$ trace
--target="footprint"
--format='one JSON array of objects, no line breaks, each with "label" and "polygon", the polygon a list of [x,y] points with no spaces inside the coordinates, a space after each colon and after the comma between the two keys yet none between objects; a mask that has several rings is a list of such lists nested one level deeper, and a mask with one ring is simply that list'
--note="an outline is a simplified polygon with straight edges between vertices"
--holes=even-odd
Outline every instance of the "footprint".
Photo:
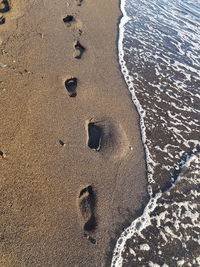
[{"label": "footprint", "polygon": [[133,146],[132,139],[129,138],[125,130],[125,126],[109,117],[103,117],[99,120],[90,119],[85,121],[85,128],[87,136],[86,139],[86,143],[89,148],[99,152],[104,158],[108,158],[112,157],[112,158],[117,161],[127,156],[127,154],[133,153]]},{"label": "footprint", "polygon": [[95,207],[95,201],[96,203],[95,195],[93,189],[91,185],[89,185],[81,190],[79,195],[78,202],[79,211],[80,211],[83,222],[83,230],[87,232],[92,231],[96,228],[96,221],[94,213]]},{"label": "footprint", "polygon": [[5,13],[9,11],[10,11],[10,6],[8,1],[6,0],[1,0],[3,1],[0,0],[0,13]]},{"label": "footprint", "polygon": [[77,93],[76,94],[77,82],[77,78],[73,77],[70,78],[65,81],[65,86],[68,92],[70,97],[76,97]]},{"label": "footprint", "polygon": [[74,17],[71,15],[67,15],[64,19],[63,17],[63,22],[69,26],[71,26],[71,23],[75,21]]},{"label": "footprint", "polygon": [[71,27],[72,25],[72,29],[76,37],[73,38],[78,38],[78,36],[81,36],[83,32],[82,28],[83,26],[82,22],[78,19],[77,19],[72,15],[67,15],[67,16],[63,18],[63,20],[64,24],[68,27]]},{"label": "footprint", "polygon": [[5,17],[1,16],[0,19],[0,25],[4,24],[5,22]]},{"label": "footprint", "polygon": [[75,48],[74,54],[74,58],[79,59],[81,58],[83,53],[84,53],[85,49],[80,43],[81,42],[77,41],[74,43],[74,50]]},{"label": "footprint", "polygon": [[97,151],[101,150],[100,149],[102,136],[102,127],[98,125],[96,124],[98,123],[93,122],[89,122],[87,128],[88,128],[87,131],[87,141],[88,147]]}]

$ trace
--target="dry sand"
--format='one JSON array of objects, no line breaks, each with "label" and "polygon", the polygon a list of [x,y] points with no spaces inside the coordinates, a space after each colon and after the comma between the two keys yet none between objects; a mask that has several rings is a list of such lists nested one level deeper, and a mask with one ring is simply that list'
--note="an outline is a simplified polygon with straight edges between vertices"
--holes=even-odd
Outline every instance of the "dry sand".
[{"label": "dry sand", "polygon": [[[0,149],[1,153],[0,158],[0,235],[0,266],[18,267],[25,266],[109,266],[114,245],[121,231],[136,215],[141,208],[146,195],[145,167],[144,154],[138,124],[138,117],[119,69],[117,50],[117,23],[120,13],[117,1],[97,0],[83,0],[82,5],[78,7],[75,1],[53,0],[15,0],[9,2],[11,8],[9,11],[3,8],[5,1],[0,0],[0,11],[5,18],[5,23],[0,26],[0,61],[7,67],[0,67]],[[100,151],[91,150],[87,145],[87,121],[96,122],[103,132]],[[65,87],[65,80],[71,77],[77,78],[76,97],[70,97]],[[78,40],[86,49],[79,60],[74,58],[74,44]],[[62,21],[68,15],[72,15],[75,19],[68,25]],[[83,228],[89,219],[89,226],[85,234]]]}]

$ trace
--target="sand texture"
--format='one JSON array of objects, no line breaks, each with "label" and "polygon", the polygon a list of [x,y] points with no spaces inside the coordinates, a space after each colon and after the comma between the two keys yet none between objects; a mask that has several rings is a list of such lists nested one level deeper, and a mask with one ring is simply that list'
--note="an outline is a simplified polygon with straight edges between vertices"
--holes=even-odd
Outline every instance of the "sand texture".
[{"label": "sand texture", "polygon": [[145,169],[144,154],[139,129],[138,116],[119,69],[117,50],[117,22],[120,15],[118,1],[98,0],[69,1],[59,0],[31,0],[0,1],[0,15],[2,23],[0,27],[0,106],[0,249],[0,266],[8,267],[28,266],[32,267],[59,266],[109,266],[114,245],[123,227],[127,226],[141,208],[146,194]]}]

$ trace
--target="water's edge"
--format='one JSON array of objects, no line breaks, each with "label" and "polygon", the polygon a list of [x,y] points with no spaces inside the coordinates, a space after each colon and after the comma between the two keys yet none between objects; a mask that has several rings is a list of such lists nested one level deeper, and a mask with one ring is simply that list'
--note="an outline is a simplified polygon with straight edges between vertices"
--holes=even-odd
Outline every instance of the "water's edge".
[{"label": "water's edge", "polygon": [[[151,172],[152,171],[148,172],[149,166],[148,162],[152,162],[148,148],[146,144],[145,145],[146,139],[146,135],[144,129],[145,129],[144,122],[142,114],[144,114],[145,113],[143,109],[132,88],[134,88],[133,81],[130,76],[124,59],[123,42],[124,37],[125,25],[129,20],[130,19],[127,15],[125,9],[125,1],[127,0],[119,0],[119,4],[120,8],[122,14],[119,19],[118,30],[119,28],[118,37],[118,55],[122,76],[123,76],[127,86],[132,96],[132,100],[135,106],[138,113],[139,119],[140,128],[142,141],[144,148],[146,160],[147,173],[149,173],[148,177],[148,181],[150,184],[153,180]],[[122,266],[123,259],[121,254],[122,254],[124,246],[126,242],[130,237],[131,239],[132,234],[126,235],[127,230],[131,227],[128,227],[121,235],[119,239],[117,241],[115,249],[113,253],[113,256],[111,266]],[[153,210],[157,199],[160,195],[158,194],[153,200],[155,203],[152,203],[152,190],[151,186],[149,184],[148,188],[148,192],[150,197],[150,199],[143,213],[145,213],[145,211],[148,207],[150,203],[155,204],[151,206]],[[139,216],[131,225],[137,220],[140,218]]]}]

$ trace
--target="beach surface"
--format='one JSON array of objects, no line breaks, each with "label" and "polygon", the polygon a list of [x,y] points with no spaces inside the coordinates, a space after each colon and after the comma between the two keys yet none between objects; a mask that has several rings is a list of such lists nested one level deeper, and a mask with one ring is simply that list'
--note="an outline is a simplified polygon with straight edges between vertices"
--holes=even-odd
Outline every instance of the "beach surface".
[{"label": "beach surface", "polygon": [[75,2],[59,0],[55,1],[39,0],[31,1],[21,0],[9,1],[0,1],[0,12],[2,16],[0,28],[0,123],[0,242],[0,266],[6,267],[33,266],[110,266],[113,250],[117,239],[124,228],[128,226],[135,217],[139,215],[147,200],[144,153],[140,133],[138,116],[119,68],[117,49],[118,33],[118,20],[120,16],[119,3],[103,0]]}]

